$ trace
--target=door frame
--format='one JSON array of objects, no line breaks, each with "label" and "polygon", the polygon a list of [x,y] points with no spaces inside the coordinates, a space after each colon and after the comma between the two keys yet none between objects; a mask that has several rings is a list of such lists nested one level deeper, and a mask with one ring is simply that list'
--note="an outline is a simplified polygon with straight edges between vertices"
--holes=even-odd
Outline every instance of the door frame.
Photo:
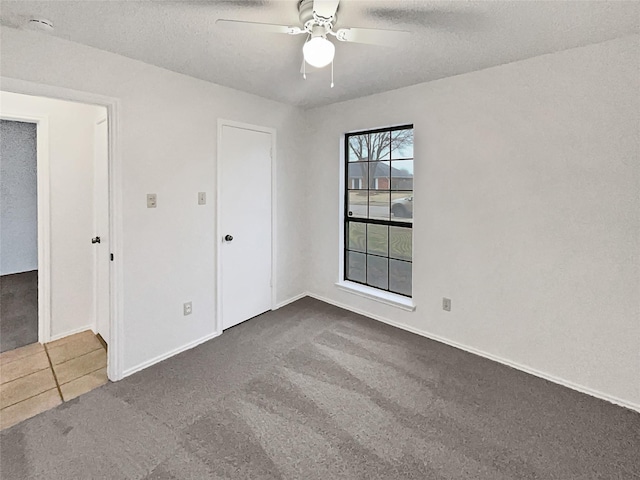
[{"label": "door frame", "polygon": [[[110,335],[107,359],[107,376],[112,381],[120,380],[123,376],[123,271],[122,267],[123,253],[123,226],[122,203],[123,190],[122,181],[122,164],[120,148],[120,99],[92,93],[5,77],[0,77],[0,90],[10,92],[103,106],[107,108],[108,130],[109,194],[109,234],[111,251],[116,259],[110,263],[109,277],[110,297],[109,305]],[[50,329],[50,283],[45,293],[48,297],[48,320]],[[49,184],[47,175],[45,196],[49,196]],[[47,221],[44,234],[47,235],[51,224]],[[40,152],[40,133],[38,129],[38,155]],[[38,213],[40,216],[40,198],[38,204]],[[47,245],[50,249],[50,240],[47,236]],[[40,243],[40,225],[38,231]],[[46,146],[43,150],[48,155]],[[40,185],[37,192],[40,196]],[[43,140],[48,140],[46,134]],[[41,259],[39,254],[39,269]],[[50,251],[45,249],[48,256]],[[48,264],[45,268],[49,271]],[[37,177],[40,178],[40,170]],[[46,281],[51,282],[49,277]]]},{"label": "door frame", "polygon": [[36,161],[37,203],[37,225],[38,301],[38,343],[45,343],[51,340],[51,283],[50,260],[50,192],[49,141],[49,127],[47,115],[33,115],[3,110],[0,114],[1,120],[24,122],[36,125]]},{"label": "door frame", "polygon": [[222,277],[221,258],[222,252],[221,197],[222,143],[222,133],[225,126],[270,134],[271,138],[271,253],[271,309],[276,309],[276,295],[277,287],[275,271],[277,255],[276,242],[277,238],[276,231],[277,220],[276,175],[276,128],[261,126],[218,118],[216,170],[216,225],[215,234],[216,242],[215,257],[216,279],[216,296],[215,300],[216,308],[215,331],[218,335],[223,333],[222,310]]}]

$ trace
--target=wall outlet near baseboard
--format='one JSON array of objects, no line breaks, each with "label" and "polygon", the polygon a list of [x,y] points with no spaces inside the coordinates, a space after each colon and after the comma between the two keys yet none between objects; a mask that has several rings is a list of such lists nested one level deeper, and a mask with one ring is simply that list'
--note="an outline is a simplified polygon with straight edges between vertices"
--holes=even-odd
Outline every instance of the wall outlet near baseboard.
[{"label": "wall outlet near baseboard", "polygon": [[442,304],[442,309],[445,311],[451,311],[451,299],[443,297]]},{"label": "wall outlet near baseboard", "polygon": [[186,316],[191,314],[192,312],[192,302],[187,302],[183,304],[183,315]]}]

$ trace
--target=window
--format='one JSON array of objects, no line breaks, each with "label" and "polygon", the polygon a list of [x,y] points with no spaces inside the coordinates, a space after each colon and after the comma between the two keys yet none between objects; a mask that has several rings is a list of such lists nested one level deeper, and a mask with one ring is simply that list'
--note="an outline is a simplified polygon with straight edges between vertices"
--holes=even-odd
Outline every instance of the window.
[{"label": "window", "polygon": [[412,295],[412,235],[413,213],[413,125],[346,134],[345,139],[345,169],[346,173],[345,212],[344,279],[408,297]]}]

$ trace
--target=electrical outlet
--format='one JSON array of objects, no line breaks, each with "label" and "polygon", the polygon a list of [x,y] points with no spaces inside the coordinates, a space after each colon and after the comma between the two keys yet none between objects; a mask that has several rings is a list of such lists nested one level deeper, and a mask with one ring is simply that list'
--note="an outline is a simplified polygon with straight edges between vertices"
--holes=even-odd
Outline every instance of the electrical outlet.
[{"label": "electrical outlet", "polygon": [[205,205],[206,203],[206,192],[199,192],[198,195],[198,205]]},{"label": "electrical outlet", "polygon": [[183,304],[183,315],[186,316],[191,314],[192,312],[192,302],[188,302]]},{"label": "electrical outlet", "polygon": [[147,194],[147,208],[156,208],[157,206],[157,195],[155,194]]},{"label": "electrical outlet", "polygon": [[442,309],[445,311],[451,311],[451,299],[443,297],[442,304]]}]

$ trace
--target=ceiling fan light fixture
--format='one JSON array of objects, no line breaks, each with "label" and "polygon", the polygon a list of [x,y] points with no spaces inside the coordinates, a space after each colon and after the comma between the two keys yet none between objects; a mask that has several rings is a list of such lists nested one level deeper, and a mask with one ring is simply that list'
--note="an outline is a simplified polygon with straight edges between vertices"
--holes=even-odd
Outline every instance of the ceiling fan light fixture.
[{"label": "ceiling fan light fixture", "polygon": [[315,36],[303,45],[303,53],[305,61],[314,67],[319,68],[325,67],[333,61],[335,53],[335,45],[323,36]]}]

